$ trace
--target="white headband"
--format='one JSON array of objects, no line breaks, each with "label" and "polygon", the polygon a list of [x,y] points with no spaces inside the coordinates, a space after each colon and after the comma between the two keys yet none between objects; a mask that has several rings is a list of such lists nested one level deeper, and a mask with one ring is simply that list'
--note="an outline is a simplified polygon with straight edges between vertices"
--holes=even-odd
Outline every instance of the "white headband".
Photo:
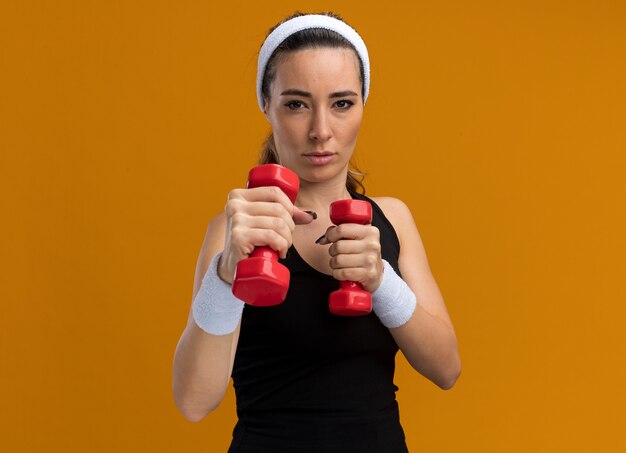
[{"label": "white headband", "polygon": [[262,90],[262,83],[268,61],[278,46],[290,36],[300,31],[307,29],[320,28],[330,30],[339,34],[353,45],[361,61],[364,73],[363,88],[363,99],[364,105],[367,98],[369,90],[370,78],[369,61],[368,52],[364,42],[355,30],[342,21],[325,15],[306,15],[293,18],[281,24],[275,29],[270,34],[266,39],[259,53],[257,71],[257,97],[260,109],[264,112],[264,106]]}]

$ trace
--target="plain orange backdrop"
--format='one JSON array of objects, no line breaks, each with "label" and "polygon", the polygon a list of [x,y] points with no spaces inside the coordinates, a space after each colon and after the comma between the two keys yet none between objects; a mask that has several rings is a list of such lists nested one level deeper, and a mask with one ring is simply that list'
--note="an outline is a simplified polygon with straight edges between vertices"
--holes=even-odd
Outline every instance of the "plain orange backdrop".
[{"label": "plain orange backdrop", "polygon": [[225,451],[236,418],[232,390],[218,410],[196,425],[185,420],[175,407],[171,391],[172,358],[188,315],[196,261],[208,220],[223,208],[228,190],[243,185],[269,127],[256,105],[254,90],[256,55],[268,28],[294,10],[339,12],[360,32],[370,48],[373,82],[356,153],[370,196],[398,196],[410,206],[458,334],[464,371],[454,389],[444,392],[413,371],[399,354],[396,380],[402,420],[411,451],[494,452],[626,451],[625,339],[626,123],[626,3],[619,1],[476,1],[361,2],[59,1],[4,1],[0,6],[0,185],[1,192],[0,447],[2,451],[150,452]]}]

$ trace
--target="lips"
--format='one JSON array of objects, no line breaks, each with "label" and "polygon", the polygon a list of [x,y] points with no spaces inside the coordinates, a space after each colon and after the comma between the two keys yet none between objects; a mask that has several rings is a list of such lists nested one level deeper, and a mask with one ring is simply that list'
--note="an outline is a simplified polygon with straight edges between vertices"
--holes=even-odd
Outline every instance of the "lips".
[{"label": "lips", "polygon": [[303,156],[311,163],[315,165],[325,165],[331,162],[335,157],[336,153],[329,151],[322,151],[318,152],[307,153]]}]

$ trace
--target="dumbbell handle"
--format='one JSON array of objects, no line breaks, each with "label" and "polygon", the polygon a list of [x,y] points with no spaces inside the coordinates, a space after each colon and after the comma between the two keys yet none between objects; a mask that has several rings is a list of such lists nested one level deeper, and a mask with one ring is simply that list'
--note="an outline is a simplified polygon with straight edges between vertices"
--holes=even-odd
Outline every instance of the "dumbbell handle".
[{"label": "dumbbell handle", "polygon": [[340,289],[343,290],[358,290],[365,291],[361,283],[352,281],[340,281]]},{"label": "dumbbell handle", "polygon": [[269,246],[256,246],[249,256],[251,258],[260,258],[267,259],[278,260],[278,253]]}]

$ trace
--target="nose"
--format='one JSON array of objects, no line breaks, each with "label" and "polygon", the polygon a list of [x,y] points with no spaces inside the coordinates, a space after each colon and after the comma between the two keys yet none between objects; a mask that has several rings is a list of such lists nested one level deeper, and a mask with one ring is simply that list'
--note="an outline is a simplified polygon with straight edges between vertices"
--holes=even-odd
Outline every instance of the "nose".
[{"label": "nose", "polygon": [[329,140],[332,136],[332,130],[327,113],[321,110],[317,110],[313,115],[311,121],[311,126],[309,134],[309,138],[314,141],[325,142]]}]

